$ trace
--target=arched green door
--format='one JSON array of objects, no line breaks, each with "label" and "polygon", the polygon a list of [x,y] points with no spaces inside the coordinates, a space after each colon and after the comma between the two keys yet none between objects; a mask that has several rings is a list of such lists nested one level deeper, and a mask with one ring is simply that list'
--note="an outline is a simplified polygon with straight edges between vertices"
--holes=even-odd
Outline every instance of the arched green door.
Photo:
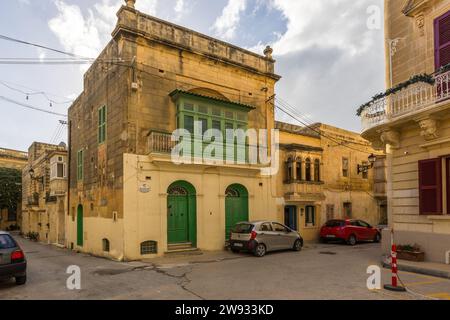
[{"label": "arched green door", "polygon": [[81,205],[79,205],[77,211],[77,245],[79,246],[83,246],[83,232],[84,234],[83,225],[83,206]]},{"label": "arched green door", "polygon": [[168,240],[168,244],[186,243],[190,242],[192,246],[196,246],[196,192],[194,187],[190,184],[182,180],[171,185],[168,190],[167,218]]},{"label": "arched green door", "polygon": [[235,184],[228,187],[226,191],[225,210],[226,217],[225,226],[226,240],[229,240],[231,230],[237,223],[247,221],[249,220],[248,190],[244,186],[237,184]]}]

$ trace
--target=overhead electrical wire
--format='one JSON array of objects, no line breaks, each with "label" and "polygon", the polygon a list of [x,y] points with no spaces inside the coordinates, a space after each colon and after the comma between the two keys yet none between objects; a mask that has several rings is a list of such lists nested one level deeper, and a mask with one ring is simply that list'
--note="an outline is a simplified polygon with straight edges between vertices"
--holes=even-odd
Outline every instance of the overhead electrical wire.
[{"label": "overhead electrical wire", "polygon": [[36,107],[23,103],[20,102],[13,99],[8,98],[3,96],[0,96],[0,99],[20,106],[24,108],[26,108],[45,113],[63,117],[67,118],[67,115],[65,114],[55,112],[41,108]]},{"label": "overhead electrical wire", "polygon": [[16,88],[12,85],[0,80],[0,84],[7,88],[11,90],[22,94],[25,95],[27,100],[29,100],[29,97],[32,96],[36,95],[40,95],[44,97],[50,102],[50,107],[54,104],[64,104],[73,103],[73,100],[61,101],[57,101],[49,97],[49,94],[43,91],[33,91],[35,92],[30,91],[26,91]]},{"label": "overhead electrical wire", "polygon": [[53,143],[55,140],[55,138],[61,129],[62,126],[61,123],[58,123],[58,124],[50,140],[50,143]]},{"label": "overhead electrical wire", "polygon": [[340,146],[356,151],[370,155],[373,154],[365,150],[361,150],[357,148],[352,147],[327,135],[324,134],[322,130],[316,128],[306,122],[298,116],[296,116],[294,111],[282,105],[282,106],[278,105],[275,101],[274,105],[275,107],[276,108],[293,119],[300,123],[307,128],[311,130],[321,136],[339,145]]},{"label": "overhead electrical wire", "polygon": [[3,35],[0,34],[0,39],[13,42],[20,43],[26,45],[32,46],[43,49],[51,51],[62,54],[81,59],[93,59],[91,58],[85,57],[75,54],[56,49],[45,46],[14,38]]}]

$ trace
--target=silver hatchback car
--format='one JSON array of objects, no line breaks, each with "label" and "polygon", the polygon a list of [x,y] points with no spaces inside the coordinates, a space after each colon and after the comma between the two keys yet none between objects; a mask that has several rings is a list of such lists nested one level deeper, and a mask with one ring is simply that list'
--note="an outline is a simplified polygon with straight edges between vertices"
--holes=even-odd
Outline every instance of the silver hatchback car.
[{"label": "silver hatchback car", "polygon": [[291,249],[295,251],[301,251],[303,244],[303,239],[299,233],[280,223],[267,221],[259,221],[257,222],[245,222],[239,223],[232,229],[229,244],[232,251],[236,253],[242,251],[248,251],[254,253],[255,256],[262,257],[268,252],[272,251],[285,250]]},{"label": "silver hatchback car", "polygon": [[4,232],[0,231],[0,280],[15,278],[16,284],[19,285],[23,285],[26,283],[27,277],[26,275],[27,263],[24,253],[18,244],[9,233]]}]

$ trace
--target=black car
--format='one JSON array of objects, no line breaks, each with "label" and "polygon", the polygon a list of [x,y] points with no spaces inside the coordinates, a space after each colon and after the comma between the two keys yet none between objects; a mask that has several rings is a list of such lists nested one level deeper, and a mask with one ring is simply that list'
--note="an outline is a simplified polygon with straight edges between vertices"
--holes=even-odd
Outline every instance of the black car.
[{"label": "black car", "polygon": [[27,264],[26,259],[24,253],[21,249],[17,243],[10,234],[2,231],[0,231],[0,279],[8,279],[15,278],[15,280],[17,285],[24,285],[27,279],[26,272]]}]

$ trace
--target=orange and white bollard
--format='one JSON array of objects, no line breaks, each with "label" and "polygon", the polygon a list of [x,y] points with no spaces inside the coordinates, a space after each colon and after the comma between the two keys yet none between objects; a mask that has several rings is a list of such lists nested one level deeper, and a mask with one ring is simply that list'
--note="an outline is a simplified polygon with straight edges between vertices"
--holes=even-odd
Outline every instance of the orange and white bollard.
[{"label": "orange and white bollard", "polygon": [[395,244],[392,245],[391,256],[391,262],[392,278],[391,283],[390,285],[386,285],[383,287],[387,290],[400,292],[404,292],[407,290],[403,287],[398,285],[398,276],[397,255],[397,249]]}]

